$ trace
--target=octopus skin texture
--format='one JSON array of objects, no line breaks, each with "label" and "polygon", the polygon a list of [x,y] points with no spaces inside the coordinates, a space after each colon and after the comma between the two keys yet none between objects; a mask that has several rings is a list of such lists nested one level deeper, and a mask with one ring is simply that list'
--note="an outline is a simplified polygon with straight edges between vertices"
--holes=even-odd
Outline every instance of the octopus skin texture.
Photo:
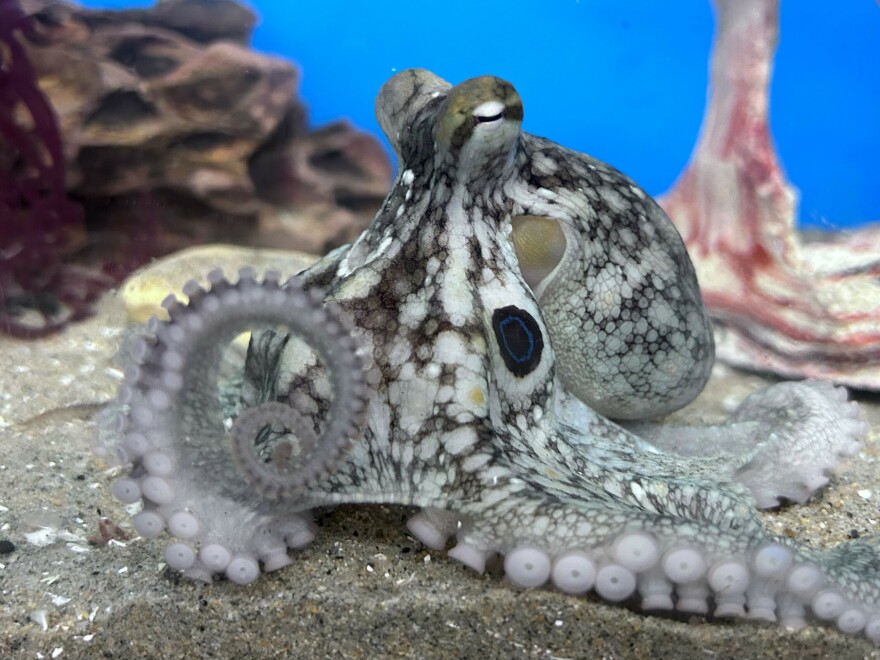
[{"label": "octopus skin texture", "polygon": [[247,270],[228,280],[217,270],[204,288],[193,282],[184,287],[188,303],[167,298],[168,321],[152,321],[125,347],[125,381],[105,418],[127,472],[111,488],[122,503],[143,503],[133,522],[141,536],[171,535],[165,561],[194,579],[210,580],[219,574],[243,584],[292,562],[289,551],[309,543],[316,534],[309,510],[344,503],[389,503],[419,508],[406,524],[411,534],[432,549],[456,539],[448,555],[481,572],[490,558],[501,554],[507,579],[525,588],[548,584],[564,592],[640,604],[642,608],[764,619],[797,628],[815,619],[880,642],[880,558],[876,541],[862,538],[830,550],[814,549],[765,530],[756,509],[809,498],[840,459],[858,452],[869,428],[844,390],[818,381],[780,383],[747,397],[722,426],[679,429],[650,421],[687,404],[702,390],[713,362],[712,335],[692,267],[678,234],[657,204],[628,178],[602,162],[521,131],[523,104],[511,84],[487,75],[453,86],[425,70],[408,70],[391,77],[377,96],[377,116],[400,161],[399,174],[380,212],[361,236],[288,281]]}]

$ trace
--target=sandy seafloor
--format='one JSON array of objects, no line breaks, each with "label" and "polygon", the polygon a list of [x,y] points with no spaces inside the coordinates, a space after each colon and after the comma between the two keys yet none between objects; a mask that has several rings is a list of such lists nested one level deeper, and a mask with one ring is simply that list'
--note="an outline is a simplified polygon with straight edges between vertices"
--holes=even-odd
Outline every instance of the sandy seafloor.
[{"label": "sandy seafloor", "polygon": [[[207,585],[183,581],[162,563],[165,539],[90,545],[86,538],[97,533],[99,516],[107,516],[133,535],[129,516],[110,495],[111,471],[92,454],[95,412],[112,398],[121,375],[113,358],[126,320],[122,300],[110,293],[95,317],[48,339],[31,342],[0,339],[0,539],[14,543],[12,552],[0,555],[0,658],[120,658],[331,657],[518,658],[847,658],[880,657],[870,642],[815,626],[796,632],[748,621],[708,622],[700,616],[675,620],[548,590],[516,590],[497,574],[481,576],[410,538],[404,526],[409,510],[384,507],[345,507],[319,514],[320,535],[310,546],[294,553],[294,564],[244,587],[222,581]],[[873,433],[863,452],[841,464],[830,485],[806,507],[791,507],[765,517],[769,527],[819,545],[835,545],[852,534],[876,531],[880,514],[880,406],[876,397],[861,397]],[[678,417],[716,420],[747,394],[768,381],[718,366],[705,393]]]}]

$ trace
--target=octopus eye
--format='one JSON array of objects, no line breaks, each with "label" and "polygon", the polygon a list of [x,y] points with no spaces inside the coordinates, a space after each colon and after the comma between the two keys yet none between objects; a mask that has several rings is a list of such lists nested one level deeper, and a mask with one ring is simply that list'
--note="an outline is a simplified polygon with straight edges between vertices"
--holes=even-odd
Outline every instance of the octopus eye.
[{"label": "octopus eye", "polygon": [[505,109],[504,104],[496,100],[494,101],[488,101],[481,104],[474,109],[473,114],[473,120],[475,125],[482,124],[489,124],[495,122],[501,122],[505,116]]},{"label": "octopus eye", "polygon": [[502,357],[508,369],[517,377],[522,377],[532,372],[540,361],[543,345],[543,340],[540,329],[536,321],[528,312],[514,306],[507,306],[494,310],[492,318],[492,324]]}]

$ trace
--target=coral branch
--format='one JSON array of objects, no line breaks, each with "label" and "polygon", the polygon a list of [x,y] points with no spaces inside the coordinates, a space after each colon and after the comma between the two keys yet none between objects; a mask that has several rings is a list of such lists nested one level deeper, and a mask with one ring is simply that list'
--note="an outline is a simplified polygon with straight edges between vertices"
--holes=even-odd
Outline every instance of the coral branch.
[{"label": "coral branch", "polygon": [[772,142],[769,127],[769,86],[778,33],[778,0],[715,0],[718,26],[710,68],[710,96],[698,144],[686,170],[661,203],[682,234],[694,262],[707,308],[715,325],[718,357],[732,364],[794,376],[825,378],[864,389],[880,389],[880,286],[876,280],[880,264],[880,231],[871,227],[848,237],[803,244],[794,231],[796,196],[781,170]]}]

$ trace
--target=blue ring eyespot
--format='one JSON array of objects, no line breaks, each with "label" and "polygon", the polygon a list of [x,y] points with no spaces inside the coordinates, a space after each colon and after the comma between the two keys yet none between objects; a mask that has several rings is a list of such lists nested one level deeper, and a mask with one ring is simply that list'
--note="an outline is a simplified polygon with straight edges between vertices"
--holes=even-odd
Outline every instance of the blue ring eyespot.
[{"label": "blue ring eyespot", "polygon": [[528,312],[514,306],[508,306],[494,310],[492,318],[492,324],[502,359],[509,370],[517,377],[522,377],[534,370],[540,361],[544,343],[541,331],[536,321]]}]

